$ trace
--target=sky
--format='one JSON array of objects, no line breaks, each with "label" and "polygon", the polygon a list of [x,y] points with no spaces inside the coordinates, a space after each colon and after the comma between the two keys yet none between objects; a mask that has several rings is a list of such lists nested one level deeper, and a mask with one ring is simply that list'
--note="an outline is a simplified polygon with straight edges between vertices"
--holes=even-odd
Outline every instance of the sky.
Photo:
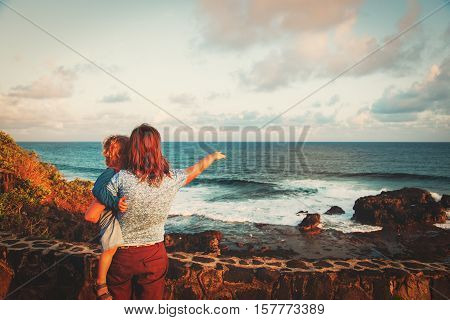
[{"label": "sky", "polygon": [[[128,134],[140,123],[146,122],[167,133],[166,140],[213,139],[203,131],[217,131],[219,140],[248,140],[241,130],[261,127],[269,122],[268,126],[281,129],[310,127],[305,141],[450,141],[450,3],[430,17],[288,111],[284,111],[316,90],[380,46],[443,4],[444,0],[412,1],[323,0],[319,1],[293,0],[126,1],[0,0],[0,129],[6,131],[19,141],[99,141],[111,134]],[[187,126],[192,129],[192,137],[174,134]],[[224,136],[223,127],[237,127],[236,134]],[[19,16],[1,3],[5,2],[24,17]],[[285,134],[284,140],[298,140]],[[36,27],[46,29],[50,35]]]}]

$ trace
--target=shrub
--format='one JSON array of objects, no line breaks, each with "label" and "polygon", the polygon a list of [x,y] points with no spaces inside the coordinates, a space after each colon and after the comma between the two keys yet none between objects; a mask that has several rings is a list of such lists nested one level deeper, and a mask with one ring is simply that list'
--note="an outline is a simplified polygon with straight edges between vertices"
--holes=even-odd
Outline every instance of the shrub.
[{"label": "shrub", "polygon": [[18,146],[8,134],[0,131],[0,179],[8,186],[0,186],[0,230],[23,235],[32,235],[65,240],[80,241],[92,238],[96,233],[96,227],[84,221],[83,215],[93,198],[90,191],[92,187],[92,182],[78,179],[70,182],[65,179],[55,166],[40,161],[38,156],[34,152],[30,152]]}]

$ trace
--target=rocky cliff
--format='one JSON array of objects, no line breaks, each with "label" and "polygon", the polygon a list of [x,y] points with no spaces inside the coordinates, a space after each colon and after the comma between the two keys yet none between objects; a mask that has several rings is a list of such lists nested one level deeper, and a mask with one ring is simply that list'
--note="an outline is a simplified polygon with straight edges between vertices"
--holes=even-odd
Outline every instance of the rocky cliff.
[{"label": "rocky cliff", "polygon": [[444,195],[441,201],[435,201],[432,196],[428,191],[417,188],[404,188],[399,190],[389,191],[382,192],[378,195],[362,197],[356,200],[354,207],[354,212],[353,219],[361,223],[382,226],[404,226],[409,225],[424,224],[445,223],[447,216],[446,212],[448,205],[448,196]]}]

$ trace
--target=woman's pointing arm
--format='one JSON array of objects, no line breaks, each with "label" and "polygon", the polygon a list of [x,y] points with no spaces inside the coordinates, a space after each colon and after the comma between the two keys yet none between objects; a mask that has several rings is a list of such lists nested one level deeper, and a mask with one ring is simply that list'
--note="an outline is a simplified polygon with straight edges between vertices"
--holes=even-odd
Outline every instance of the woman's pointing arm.
[{"label": "woman's pointing arm", "polygon": [[213,163],[217,160],[223,159],[227,157],[226,156],[220,152],[216,151],[216,152],[210,154],[205,157],[192,166],[186,169],[187,178],[184,184],[185,185],[189,184],[192,181],[206,169]]}]

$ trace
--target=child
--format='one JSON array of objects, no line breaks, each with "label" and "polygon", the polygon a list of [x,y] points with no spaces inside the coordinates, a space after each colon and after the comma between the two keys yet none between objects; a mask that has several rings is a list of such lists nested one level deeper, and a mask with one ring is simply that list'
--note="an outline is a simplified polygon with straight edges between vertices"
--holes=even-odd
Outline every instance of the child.
[{"label": "child", "polygon": [[106,138],[103,144],[103,153],[107,167],[101,175],[97,179],[94,185],[92,192],[96,199],[92,203],[85,215],[85,219],[95,223],[99,222],[101,228],[100,233],[102,249],[102,253],[99,260],[97,279],[94,288],[98,299],[111,301],[112,297],[108,290],[106,283],[106,276],[113,257],[119,245],[123,243],[122,235],[119,223],[117,217],[118,211],[123,213],[127,208],[124,198],[119,199],[107,191],[105,187],[116,173],[126,166],[127,160],[126,151],[129,138],[125,136],[116,135]]}]

